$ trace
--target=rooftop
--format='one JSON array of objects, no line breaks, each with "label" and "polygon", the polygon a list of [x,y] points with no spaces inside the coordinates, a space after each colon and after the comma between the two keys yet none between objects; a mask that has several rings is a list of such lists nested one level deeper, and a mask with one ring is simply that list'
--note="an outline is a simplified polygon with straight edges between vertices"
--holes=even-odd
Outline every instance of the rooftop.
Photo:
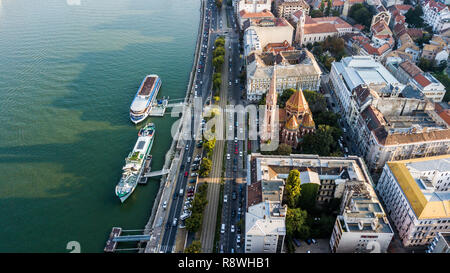
[{"label": "rooftop", "polygon": [[391,171],[406,197],[415,214],[418,219],[427,219],[450,218],[450,192],[446,192],[436,191],[431,185],[422,184],[420,177],[416,171],[417,170],[422,171],[426,170],[431,171],[446,171],[450,170],[450,155],[443,155],[441,156],[420,158],[398,161],[388,162],[387,165]]}]

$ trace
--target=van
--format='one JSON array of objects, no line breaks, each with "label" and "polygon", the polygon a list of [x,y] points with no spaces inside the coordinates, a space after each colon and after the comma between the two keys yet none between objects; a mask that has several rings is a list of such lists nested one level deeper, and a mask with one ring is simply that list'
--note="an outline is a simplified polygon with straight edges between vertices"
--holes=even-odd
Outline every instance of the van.
[{"label": "van", "polygon": [[225,233],[225,224],[222,224],[221,228],[221,232],[222,234]]},{"label": "van", "polygon": [[181,197],[182,195],[183,197],[184,189],[180,189],[179,194]]}]

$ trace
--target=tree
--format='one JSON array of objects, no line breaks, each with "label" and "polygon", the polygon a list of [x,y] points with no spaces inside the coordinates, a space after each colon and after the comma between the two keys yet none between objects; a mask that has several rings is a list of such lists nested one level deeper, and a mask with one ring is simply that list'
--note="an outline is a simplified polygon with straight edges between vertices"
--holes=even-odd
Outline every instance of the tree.
[{"label": "tree", "polygon": [[262,96],[261,100],[259,101],[259,105],[265,105],[266,103],[266,96],[265,92]]},{"label": "tree", "polygon": [[421,28],[424,26],[424,20],[420,17],[423,15],[423,11],[421,5],[417,5],[414,9],[411,8],[405,13],[406,23],[412,27]]},{"label": "tree", "polygon": [[199,174],[204,177],[209,175],[210,171],[212,167],[212,163],[211,159],[207,158],[203,158],[200,168]]},{"label": "tree", "polygon": [[319,9],[323,14],[325,7],[325,1],[323,0],[321,0],[321,3],[319,7]]},{"label": "tree", "polygon": [[299,145],[300,150],[304,153],[311,154],[317,154],[321,156],[329,156],[332,151],[332,148],[337,146],[333,138],[332,131],[331,127],[327,125],[319,125],[318,128],[314,134],[308,134],[303,137],[303,141]]},{"label": "tree", "polygon": [[313,112],[313,114],[314,120],[316,124],[321,124],[330,125],[328,126],[339,128],[338,120],[339,118],[338,114],[335,113],[331,111],[325,110],[327,111]]},{"label": "tree", "polygon": [[223,46],[218,46],[213,52],[213,57],[224,56],[225,54],[225,50]]},{"label": "tree", "polygon": [[315,10],[311,9],[310,15],[312,18],[323,17],[324,17],[324,16],[323,12],[319,10]]},{"label": "tree", "polygon": [[215,136],[213,139],[206,141],[203,143],[203,147],[207,153],[208,157],[211,157],[213,150],[215,146],[216,140]]},{"label": "tree", "polygon": [[316,200],[318,192],[319,186],[318,184],[312,183],[306,183],[301,186],[301,195],[298,200],[298,207],[307,211],[311,214],[316,212]]},{"label": "tree", "polygon": [[222,37],[218,37],[216,40],[214,45],[217,47],[224,47],[225,43],[225,38],[221,36]]},{"label": "tree", "polygon": [[192,213],[192,215],[188,218],[185,220],[185,224],[186,228],[189,232],[196,232],[200,229],[202,222],[202,213]]},{"label": "tree", "polygon": [[[305,229],[305,227],[308,231],[309,229],[306,224],[306,220],[308,215],[306,211],[307,210],[302,210],[299,208],[288,208],[287,211],[285,223],[286,227],[286,235],[292,238],[297,236],[302,234],[300,233],[304,233]],[[306,238],[309,236],[300,236],[302,237]]]},{"label": "tree", "polygon": [[222,0],[215,0],[216,5],[218,8],[220,12],[222,5]]},{"label": "tree", "polygon": [[327,107],[326,104],[326,100],[322,94],[315,91],[307,90],[302,90],[306,100],[307,101],[313,115],[315,121],[315,117],[318,113],[326,111]]},{"label": "tree", "polygon": [[365,26],[370,29],[370,24],[373,16],[369,10],[362,4],[358,3],[353,5],[350,9],[349,13],[349,17],[353,18],[356,22]]},{"label": "tree", "polygon": [[295,89],[291,88],[287,89],[285,89],[282,93],[282,94],[278,96],[277,100],[277,104],[278,104],[280,108],[284,108],[287,101],[296,91]]},{"label": "tree", "polygon": [[218,56],[214,58],[213,58],[212,62],[215,69],[215,70],[220,72],[222,70],[222,66],[224,62],[224,56]]},{"label": "tree", "polygon": [[300,173],[299,171],[294,169],[290,171],[288,177],[286,181],[285,190],[285,197],[287,201],[288,207],[293,208],[295,207],[299,196],[301,191],[300,184]]},{"label": "tree", "polygon": [[191,245],[186,248],[185,249],[184,253],[201,253],[201,242],[198,240],[191,242]]},{"label": "tree", "polygon": [[433,70],[433,66],[434,66],[433,62],[429,60],[424,58],[420,58],[418,63],[418,67],[424,71],[426,72],[431,71]]},{"label": "tree", "polygon": [[332,4],[332,0],[328,0],[327,5],[325,12],[325,16],[329,16],[331,11]]},{"label": "tree", "polygon": [[292,149],[291,146],[283,143],[282,143],[278,146],[277,150],[277,154],[280,155],[289,155],[292,153]]},{"label": "tree", "polygon": [[[218,78],[214,78],[213,81],[213,88],[215,91],[219,91],[222,83],[222,81],[221,77],[216,77]],[[220,73],[216,73],[213,75],[218,74],[220,75]]]}]

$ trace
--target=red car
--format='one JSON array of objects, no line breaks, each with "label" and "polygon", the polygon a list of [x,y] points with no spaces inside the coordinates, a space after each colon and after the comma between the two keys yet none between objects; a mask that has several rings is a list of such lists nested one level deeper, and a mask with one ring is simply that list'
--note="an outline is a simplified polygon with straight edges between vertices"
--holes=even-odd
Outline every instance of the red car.
[{"label": "red car", "polygon": [[238,154],[238,149],[235,149],[235,154]]},{"label": "red car", "polygon": [[186,171],[184,175],[186,178],[188,176],[188,172]]}]

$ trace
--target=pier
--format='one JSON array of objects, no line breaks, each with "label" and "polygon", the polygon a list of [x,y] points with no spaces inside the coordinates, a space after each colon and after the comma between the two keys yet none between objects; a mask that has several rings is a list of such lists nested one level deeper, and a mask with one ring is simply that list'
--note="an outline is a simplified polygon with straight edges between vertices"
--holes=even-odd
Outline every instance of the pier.
[{"label": "pier", "polygon": [[105,246],[104,251],[105,252],[111,252],[129,250],[139,250],[142,248],[138,247],[136,248],[118,249],[117,246],[119,242],[139,242],[138,246],[139,244],[140,246],[140,242],[146,242],[150,240],[150,235],[148,234],[125,235],[122,235],[122,233],[127,232],[142,232],[145,230],[124,230],[123,231],[121,227],[113,227]]},{"label": "pier", "polygon": [[163,98],[163,99],[158,101],[154,104],[153,104],[151,109],[149,113],[149,116],[164,116],[166,110],[168,105],[168,98]]}]

